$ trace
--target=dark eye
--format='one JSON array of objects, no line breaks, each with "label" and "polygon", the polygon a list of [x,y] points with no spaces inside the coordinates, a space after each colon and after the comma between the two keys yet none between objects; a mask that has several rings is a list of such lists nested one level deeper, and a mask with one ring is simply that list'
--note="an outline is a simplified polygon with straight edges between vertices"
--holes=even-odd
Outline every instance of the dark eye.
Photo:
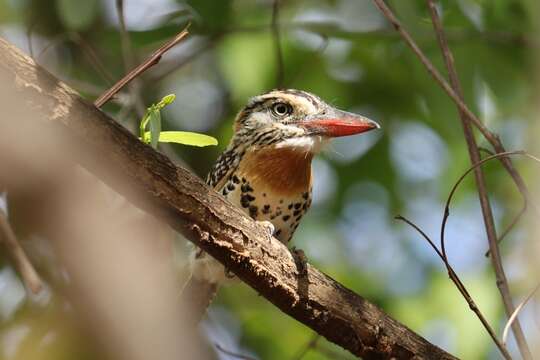
[{"label": "dark eye", "polygon": [[283,103],[277,103],[273,105],[272,110],[274,114],[281,117],[287,115],[291,113],[292,111],[291,107],[287,104]]}]

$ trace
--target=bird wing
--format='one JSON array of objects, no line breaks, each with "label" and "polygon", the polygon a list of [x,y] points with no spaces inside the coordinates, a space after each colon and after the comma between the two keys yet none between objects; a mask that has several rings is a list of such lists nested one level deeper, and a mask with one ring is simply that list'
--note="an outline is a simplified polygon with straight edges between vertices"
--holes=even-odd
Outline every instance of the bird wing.
[{"label": "bird wing", "polygon": [[235,151],[231,149],[226,151],[221,154],[210,172],[207,177],[206,183],[217,191],[219,192],[225,185],[231,174],[234,172],[238,165],[238,158]]}]

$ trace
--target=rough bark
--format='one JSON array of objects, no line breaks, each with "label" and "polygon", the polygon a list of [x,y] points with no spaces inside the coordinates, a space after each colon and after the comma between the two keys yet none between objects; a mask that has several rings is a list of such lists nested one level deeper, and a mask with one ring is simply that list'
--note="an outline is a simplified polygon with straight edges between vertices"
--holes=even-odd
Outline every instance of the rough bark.
[{"label": "rough bark", "polygon": [[237,276],[280,309],[336,344],[365,359],[409,358],[436,359],[456,359],[389,316],[376,306],[308,264],[307,274],[301,275],[299,270],[302,266],[278,240],[268,238],[265,230],[188,171],[173,164],[167,157],[141,142],[118,123],[86,101],[82,99],[72,90],[4,40],[0,38],[0,76],[2,91],[17,95],[18,103],[0,100],[4,112],[11,107],[29,107],[42,117],[31,121],[65,135],[57,138],[56,148],[71,155],[73,159],[94,173],[121,194],[134,201],[137,205],[161,219],[221,262]]}]

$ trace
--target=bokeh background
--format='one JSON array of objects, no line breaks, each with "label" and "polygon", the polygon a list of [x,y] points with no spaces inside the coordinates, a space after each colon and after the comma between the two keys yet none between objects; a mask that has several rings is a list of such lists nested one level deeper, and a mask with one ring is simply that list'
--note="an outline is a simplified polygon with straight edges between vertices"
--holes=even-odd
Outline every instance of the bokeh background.
[{"label": "bokeh background", "polygon": [[[250,97],[279,86],[302,89],[315,93],[337,107],[368,116],[382,124],[382,130],[357,137],[338,139],[314,161],[314,205],[295,235],[294,242],[318,268],[376,304],[421,335],[463,359],[495,359],[500,357],[489,337],[448,278],[441,261],[420,236],[393,216],[400,214],[414,221],[437,242],[446,198],[456,180],[470,165],[461,127],[455,107],[369,0],[324,0],[280,1],[277,16],[271,0],[124,0],[125,25],[130,42],[123,42],[115,0],[0,0],[0,35],[33,56],[39,63],[91,101],[191,21],[190,37],[166,54],[161,61],[104,109],[129,129],[135,129],[146,107],[172,92],[178,99],[162,112],[166,130],[189,130],[209,134],[219,139],[218,147],[194,148],[172,145],[160,149],[204,177],[231,135],[234,116]],[[508,150],[534,149],[537,34],[535,0],[460,0],[437,2],[455,59],[467,103],[491,130],[499,134]],[[242,283],[222,289],[201,329],[211,349],[215,342],[225,349],[257,359],[347,359],[353,356],[322,339],[304,354],[315,335],[306,327],[285,315]],[[95,350],[77,330],[77,320],[67,300],[55,292],[54,283],[39,297],[29,297],[7,258],[3,256],[0,267],[0,358],[11,359],[40,358],[58,359],[95,358]],[[488,244],[472,177],[463,184],[453,202],[447,232],[447,249],[450,261],[499,335],[506,321],[489,259],[484,256]],[[526,220],[534,220],[534,213],[526,214],[500,246],[515,302],[521,301],[535,284],[533,233]],[[424,0],[388,2],[435,65],[444,68]],[[500,164],[493,162],[485,166],[489,190],[499,233],[522,208],[522,199]],[[538,339],[535,306],[527,306],[520,319],[531,346]],[[529,184],[533,184],[533,165],[519,158],[515,162]],[[213,357],[220,359],[235,358],[216,348]],[[510,352],[519,357],[513,338],[509,339]],[[272,15],[279,29],[279,55]],[[490,147],[478,136],[479,146]]]}]

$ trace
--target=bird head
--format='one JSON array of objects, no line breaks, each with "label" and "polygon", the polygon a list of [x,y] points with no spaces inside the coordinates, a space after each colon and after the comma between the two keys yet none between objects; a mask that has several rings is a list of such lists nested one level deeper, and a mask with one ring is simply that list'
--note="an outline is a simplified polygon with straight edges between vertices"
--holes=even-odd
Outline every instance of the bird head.
[{"label": "bird head", "polygon": [[235,121],[235,140],[259,147],[272,146],[279,148],[289,148],[314,153],[318,152],[324,143],[333,138],[363,133],[380,127],[377,123],[363,116],[337,109],[331,106],[313,94],[304,91],[289,89],[287,90],[274,90],[251,99],[245,108],[240,111]]}]

